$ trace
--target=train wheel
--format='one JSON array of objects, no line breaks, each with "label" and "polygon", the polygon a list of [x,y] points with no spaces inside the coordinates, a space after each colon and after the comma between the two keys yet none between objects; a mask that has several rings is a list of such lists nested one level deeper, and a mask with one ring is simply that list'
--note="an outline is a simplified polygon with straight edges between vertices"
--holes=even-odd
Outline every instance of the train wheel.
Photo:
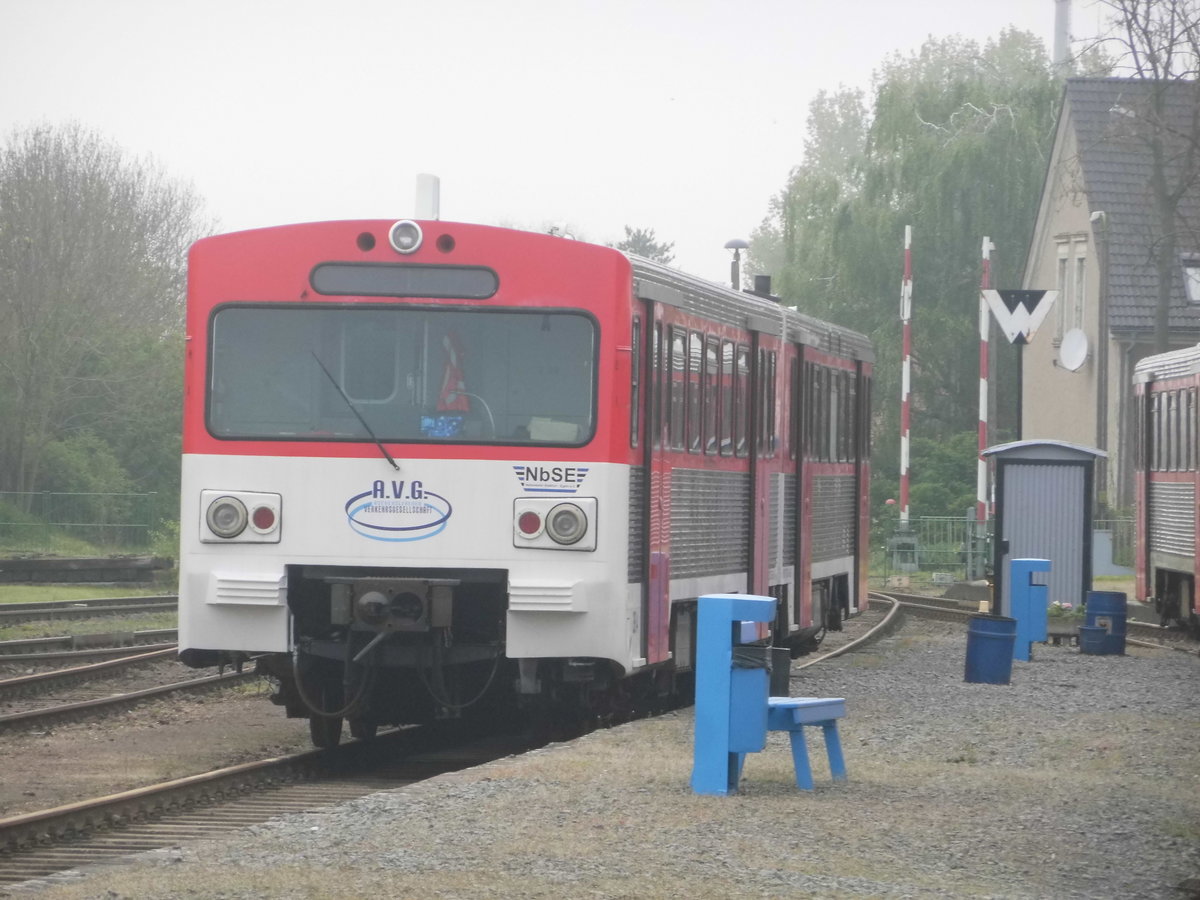
[{"label": "train wheel", "polygon": [[[336,747],[340,741],[343,723],[343,718],[339,716],[333,717],[314,714],[309,716],[310,736],[314,746],[324,749]],[[340,686],[325,682],[319,689],[319,700],[317,708],[333,711],[340,708],[342,696]]]},{"label": "train wheel", "polygon": [[313,715],[309,717],[310,735],[312,741],[315,746],[322,749],[335,747],[340,743],[343,721],[341,717],[332,718],[324,716]]},{"label": "train wheel", "polygon": [[351,736],[362,741],[369,741],[375,739],[378,729],[378,723],[366,717],[355,717],[348,720],[349,728]]}]

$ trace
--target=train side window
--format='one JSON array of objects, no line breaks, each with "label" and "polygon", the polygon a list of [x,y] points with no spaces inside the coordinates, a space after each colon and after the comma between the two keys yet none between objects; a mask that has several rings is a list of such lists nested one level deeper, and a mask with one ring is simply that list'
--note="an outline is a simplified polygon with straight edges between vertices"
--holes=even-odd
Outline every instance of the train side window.
[{"label": "train side window", "polygon": [[840,460],[840,396],[840,372],[836,370],[829,370],[828,408],[827,422],[828,432],[828,459],[835,462]]},{"label": "train side window", "polygon": [[1158,393],[1153,395],[1151,416],[1152,428],[1152,450],[1150,464],[1150,468],[1155,471],[1161,471],[1163,460],[1164,430],[1165,416],[1163,409],[1165,402],[1165,395]]},{"label": "train side window", "polygon": [[736,363],[734,375],[735,393],[734,411],[735,415],[735,438],[736,456],[747,457],[749,450],[748,442],[749,436],[748,414],[750,409],[749,385],[750,381],[750,353],[747,347],[740,345],[736,349]]},{"label": "train side window", "polygon": [[1186,467],[1188,471],[1195,471],[1198,467],[1197,453],[1200,436],[1197,432],[1197,392],[1195,388],[1191,388],[1186,393],[1186,417],[1184,446],[1187,454]]},{"label": "train side window", "polygon": [[653,449],[660,449],[662,444],[663,404],[662,384],[664,380],[662,342],[662,324],[654,321],[651,339],[652,361],[648,394],[649,398],[649,418],[650,437]]},{"label": "train side window", "polygon": [[1171,391],[1170,410],[1170,423],[1169,452],[1171,459],[1171,472],[1177,472],[1184,467],[1179,465],[1183,449],[1180,430],[1183,409],[1181,403],[1183,391]]},{"label": "train side window", "polygon": [[800,393],[799,360],[794,358],[790,361],[789,372],[789,394],[787,406],[787,429],[788,457],[793,460],[797,458],[799,435],[800,407]]},{"label": "train side window", "polygon": [[641,412],[641,368],[642,364],[641,341],[641,317],[634,317],[632,323],[630,352],[631,356],[630,428],[630,446],[635,448],[639,445]]},{"label": "train side window", "polygon": [[689,333],[687,384],[687,448],[689,452],[697,453],[702,451],[703,412],[703,388],[702,373],[703,351],[703,335],[694,331]]},{"label": "train side window", "polygon": [[727,456],[734,454],[734,420],[733,405],[734,383],[734,344],[727,340],[721,342],[720,379],[721,387],[719,432],[720,455]]},{"label": "train side window", "polygon": [[757,453],[760,458],[765,457],[767,444],[766,435],[767,431],[766,418],[766,390],[767,378],[766,351],[760,347],[757,352],[756,362],[757,368],[757,378],[754,387],[755,392],[754,401]]},{"label": "train side window", "polygon": [[863,460],[869,460],[872,452],[871,429],[871,401],[873,384],[870,378],[863,377],[860,404],[860,441]]},{"label": "train side window", "polygon": [[703,408],[704,426],[703,433],[704,451],[708,454],[715,454],[718,449],[718,420],[720,404],[720,376],[719,357],[720,345],[718,339],[708,336],[705,346],[703,381],[704,385]]},{"label": "train side window", "polygon": [[814,460],[818,457],[816,437],[819,404],[818,399],[818,380],[817,375],[818,367],[812,363],[806,363],[806,405],[805,428],[805,452],[807,457]]},{"label": "train side window", "polygon": [[777,354],[774,350],[767,354],[766,390],[765,405],[765,434],[764,447],[766,456],[772,458],[776,455],[778,430],[777,415],[777,387],[776,383],[777,371]]},{"label": "train side window", "polygon": [[682,450],[684,446],[685,415],[686,341],[686,330],[672,326],[670,330],[670,361],[668,446],[672,449]]}]

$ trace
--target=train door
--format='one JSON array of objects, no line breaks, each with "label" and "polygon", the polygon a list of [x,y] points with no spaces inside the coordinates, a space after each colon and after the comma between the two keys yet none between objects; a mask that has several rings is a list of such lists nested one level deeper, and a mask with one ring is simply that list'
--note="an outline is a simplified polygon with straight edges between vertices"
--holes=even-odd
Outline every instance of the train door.
[{"label": "train door", "polygon": [[648,333],[647,338],[647,433],[644,445],[647,501],[645,519],[647,558],[644,562],[643,615],[643,655],[648,663],[663,662],[669,657],[670,597],[670,543],[671,473],[669,437],[672,365],[671,328],[664,322],[663,305],[647,302]]},{"label": "train door", "polygon": [[790,496],[786,446],[781,425],[786,419],[779,413],[788,393],[781,380],[788,370],[784,343],[778,334],[783,321],[760,320],[752,331],[751,350],[751,402],[750,495],[752,528],[749,579],[751,592],[774,597],[778,603],[773,629],[778,639],[783,640],[791,633],[791,608],[794,589],[794,557],[792,552],[794,519],[794,505]]}]

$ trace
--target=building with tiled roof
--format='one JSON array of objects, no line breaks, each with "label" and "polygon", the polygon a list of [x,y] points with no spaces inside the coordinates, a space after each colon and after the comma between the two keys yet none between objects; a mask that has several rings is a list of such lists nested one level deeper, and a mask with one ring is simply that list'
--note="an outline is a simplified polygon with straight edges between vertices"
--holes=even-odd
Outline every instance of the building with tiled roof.
[{"label": "building with tiled roof", "polygon": [[[1063,440],[1107,451],[1107,463],[1097,467],[1097,497],[1109,507],[1126,508],[1132,504],[1132,375],[1136,362],[1155,351],[1155,330],[1160,281],[1159,258],[1163,257],[1169,290],[1167,350],[1200,342],[1200,115],[1200,88],[1192,81],[1157,82],[1140,79],[1068,78],[1023,280],[1025,289],[1055,289],[1059,297],[1023,354],[1021,437]],[[1162,158],[1166,189],[1180,191],[1175,220],[1167,226],[1154,200],[1155,150],[1148,135],[1164,134]]]}]

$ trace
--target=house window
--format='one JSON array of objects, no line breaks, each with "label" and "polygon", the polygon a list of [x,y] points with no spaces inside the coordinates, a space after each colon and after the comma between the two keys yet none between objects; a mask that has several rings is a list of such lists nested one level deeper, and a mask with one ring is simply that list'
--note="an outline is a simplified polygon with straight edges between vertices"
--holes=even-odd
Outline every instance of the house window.
[{"label": "house window", "polygon": [[1059,298],[1055,315],[1055,339],[1060,342],[1066,330],[1070,327],[1066,310],[1068,306],[1067,301],[1070,295],[1068,290],[1070,245],[1066,240],[1057,241],[1056,286]]},{"label": "house window", "polygon": [[1200,260],[1186,260],[1183,265],[1183,271],[1186,294],[1189,303],[1200,305]]},{"label": "house window", "polygon": [[1086,296],[1086,242],[1076,241],[1074,245],[1072,292],[1072,328],[1085,328]]}]

